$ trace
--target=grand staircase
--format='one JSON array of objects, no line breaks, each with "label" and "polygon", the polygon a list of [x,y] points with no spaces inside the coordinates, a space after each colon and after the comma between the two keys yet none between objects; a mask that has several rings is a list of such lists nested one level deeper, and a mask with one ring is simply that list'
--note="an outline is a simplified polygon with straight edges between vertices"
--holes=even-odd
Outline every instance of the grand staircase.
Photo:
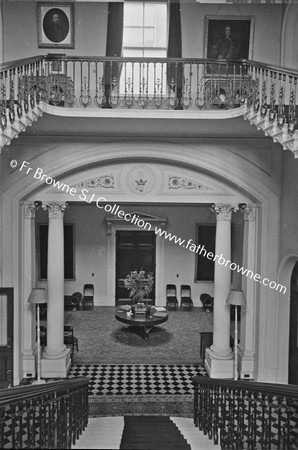
[{"label": "grand staircase", "polygon": [[178,417],[156,416],[128,416],[124,417],[102,417],[90,418],[87,427],[77,442],[73,449],[84,449],[113,450],[115,449],[126,450],[210,450],[219,448],[193,424],[193,419]]}]

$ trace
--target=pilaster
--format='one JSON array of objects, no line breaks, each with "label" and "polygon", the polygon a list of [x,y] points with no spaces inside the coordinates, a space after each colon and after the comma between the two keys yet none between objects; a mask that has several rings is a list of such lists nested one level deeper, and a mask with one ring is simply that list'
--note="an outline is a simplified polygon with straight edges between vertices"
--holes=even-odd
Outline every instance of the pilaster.
[{"label": "pilaster", "polygon": [[36,323],[35,309],[27,302],[32,289],[36,283],[35,240],[35,207],[33,202],[28,202],[23,205],[23,269],[22,273],[23,279],[23,302],[22,306],[23,310],[22,333],[22,345],[21,343],[23,362],[23,378],[35,377],[35,361],[34,352],[36,344],[36,335],[35,337]]}]

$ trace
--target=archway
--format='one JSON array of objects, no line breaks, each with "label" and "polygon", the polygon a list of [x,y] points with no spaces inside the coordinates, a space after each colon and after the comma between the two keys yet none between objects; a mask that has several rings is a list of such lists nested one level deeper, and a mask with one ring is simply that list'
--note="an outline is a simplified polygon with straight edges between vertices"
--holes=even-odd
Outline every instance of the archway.
[{"label": "archway", "polygon": [[[183,179],[186,173],[197,179],[195,184],[190,183],[191,187],[195,185],[196,189],[189,189],[182,183],[178,189],[169,188],[169,183],[152,183],[152,190],[145,195],[130,190],[130,197],[125,198],[121,189],[114,195],[105,195],[108,202],[116,202],[120,200],[147,204],[155,201],[158,193],[160,206],[170,199],[167,192],[159,190],[166,187],[172,194],[172,203],[184,203],[186,196],[193,205],[204,203],[206,206],[216,202],[249,203],[260,203],[262,211],[260,226],[257,232],[260,236],[257,254],[258,263],[265,274],[273,280],[276,276],[278,223],[271,219],[279,208],[277,196],[264,176],[263,169],[256,173],[256,165],[243,156],[217,144],[205,145],[163,143],[142,143],[140,154],[140,143],[133,142],[126,145],[122,143],[83,144],[59,145],[61,159],[58,167],[55,160],[56,148],[51,151],[39,156],[30,163],[35,167],[41,167],[46,174],[71,185],[93,177],[96,171],[121,164],[129,170],[128,164],[141,164],[146,175],[156,179],[157,174],[155,170],[158,165],[171,167],[172,172],[174,167],[179,173],[167,173],[169,177],[173,176],[177,181],[177,176]],[[21,213],[20,206],[24,201],[49,200],[77,202],[74,197],[64,192],[55,192],[51,187],[35,179],[29,174],[15,174],[14,180],[3,195],[3,203],[8,213],[4,218],[4,227],[12,231],[3,242],[3,258],[12,256],[15,261],[23,260],[22,244],[25,238],[24,234],[19,235],[19,230],[23,228],[24,217]],[[22,288],[21,269],[16,266],[4,265],[3,280],[15,285],[20,304],[16,310],[17,317],[23,321],[21,328],[16,326],[16,336],[26,327],[23,313],[27,292]],[[262,318],[266,317],[269,306],[275,310],[274,294],[260,285],[262,300],[260,307]],[[267,343],[271,341],[265,337],[267,332],[262,336],[259,368],[261,373],[263,361],[270,366],[271,353],[266,352]],[[136,172],[133,170],[126,175],[132,180]],[[263,370],[262,378],[268,378],[268,371]],[[149,165],[155,165],[151,174]],[[16,354],[16,368],[19,359]],[[211,186],[214,190],[203,189]],[[262,358],[263,354],[267,354],[267,358]],[[255,177],[247,175],[254,173]],[[135,203],[134,208],[139,208]],[[120,173],[118,179],[122,179]],[[274,380],[274,374],[270,377]],[[164,181],[163,177],[158,179]],[[138,186],[140,190],[140,179]]]}]

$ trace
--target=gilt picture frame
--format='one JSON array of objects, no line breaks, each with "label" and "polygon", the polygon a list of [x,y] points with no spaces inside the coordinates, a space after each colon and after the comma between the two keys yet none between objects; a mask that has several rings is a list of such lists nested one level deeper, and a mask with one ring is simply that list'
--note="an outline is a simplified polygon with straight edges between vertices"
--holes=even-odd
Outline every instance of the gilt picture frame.
[{"label": "gilt picture frame", "polygon": [[222,16],[205,16],[205,38],[204,57],[209,59],[228,60],[232,60],[253,59],[253,51],[254,29],[255,20],[253,16]]},{"label": "gilt picture frame", "polygon": [[61,48],[65,49],[66,48],[73,49],[75,44],[74,39],[74,4],[67,2],[37,2],[37,18],[38,40],[38,48],[53,48],[57,49]]}]

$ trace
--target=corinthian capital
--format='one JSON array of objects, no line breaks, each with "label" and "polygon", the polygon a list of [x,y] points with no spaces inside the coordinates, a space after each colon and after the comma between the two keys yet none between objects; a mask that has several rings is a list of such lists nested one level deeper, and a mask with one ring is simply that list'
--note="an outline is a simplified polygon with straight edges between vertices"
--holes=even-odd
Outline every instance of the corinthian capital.
[{"label": "corinthian capital", "polygon": [[43,209],[48,210],[48,212],[49,218],[56,219],[63,219],[65,209],[66,209],[68,205],[67,202],[44,202],[42,205]]},{"label": "corinthian capital", "polygon": [[244,210],[244,220],[247,221],[255,221],[256,217],[256,206],[252,205],[247,205],[245,209]]},{"label": "corinthian capital", "polygon": [[216,217],[217,221],[220,220],[225,220],[230,221],[232,212],[237,211],[238,207],[238,205],[226,204],[213,204],[211,210],[216,213]]},{"label": "corinthian capital", "polygon": [[36,208],[35,207],[34,202],[32,202],[24,204],[24,215],[26,219],[34,219],[35,217],[35,212]]}]

